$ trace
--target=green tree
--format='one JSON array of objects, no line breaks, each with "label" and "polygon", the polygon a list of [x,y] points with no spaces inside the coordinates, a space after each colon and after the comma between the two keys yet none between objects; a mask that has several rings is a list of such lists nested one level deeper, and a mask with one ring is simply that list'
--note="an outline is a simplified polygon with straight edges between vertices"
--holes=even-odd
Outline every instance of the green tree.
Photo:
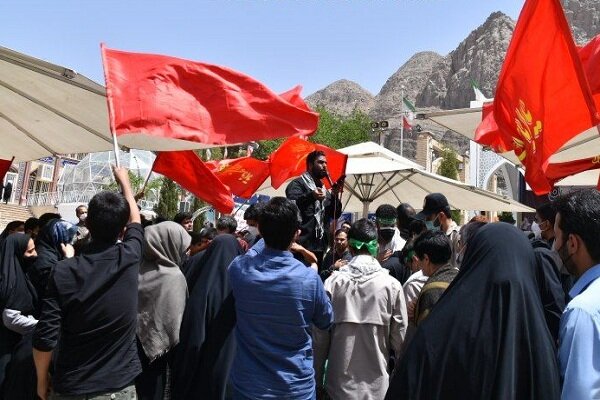
[{"label": "green tree", "polygon": [[[371,120],[366,114],[356,110],[349,116],[343,117],[329,111],[322,107],[317,107],[316,111],[320,114],[319,125],[318,129],[315,134],[309,137],[309,141],[327,146],[336,149],[371,140],[369,133]],[[256,158],[264,160],[284,142],[285,138],[261,141],[258,142],[260,146],[253,154]]]},{"label": "green tree", "polygon": [[453,149],[448,148],[442,149],[442,154],[441,156],[442,160],[438,169],[438,174],[442,176],[456,180],[458,179],[458,168],[459,162],[456,154]]},{"label": "green tree", "polygon": [[[442,160],[438,169],[438,174],[442,176],[456,180],[458,180],[459,175],[458,168],[459,162],[455,151],[449,148],[442,149]],[[459,222],[461,217],[460,211],[456,210],[452,210],[451,212],[453,220]]]},{"label": "green tree", "polygon": [[[145,180],[145,178],[138,174],[134,174],[130,169],[128,173],[132,188],[134,194],[139,192],[142,188]],[[161,183],[159,179],[155,179],[147,183],[145,190],[147,191],[151,189],[157,189],[160,187]],[[111,183],[105,186],[104,185],[104,190],[115,191],[119,191],[120,189],[114,178]]]},{"label": "green tree", "polygon": [[161,177],[161,182],[160,197],[158,202],[154,209],[155,212],[160,216],[168,219],[172,219],[178,211],[179,207],[179,189],[175,182],[165,177]]}]

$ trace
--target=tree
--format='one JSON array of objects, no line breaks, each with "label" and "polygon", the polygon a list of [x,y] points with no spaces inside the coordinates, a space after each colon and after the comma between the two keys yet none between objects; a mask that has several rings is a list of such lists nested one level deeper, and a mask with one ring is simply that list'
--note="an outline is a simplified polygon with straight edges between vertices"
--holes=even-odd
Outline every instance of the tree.
[{"label": "tree", "polygon": [[453,149],[448,148],[442,149],[442,160],[438,169],[438,174],[442,176],[456,180],[458,179],[458,168],[459,162],[456,154]]},{"label": "tree", "polygon": [[318,107],[316,111],[320,113],[319,127],[316,133],[309,138],[310,141],[324,145],[332,148],[337,149],[364,142],[371,140],[369,133],[371,121],[369,117],[364,113],[355,109],[350,116],[345,117],[339,116],[329,111],[322,107]]},{"label": "tree", "polygon": [[[455,151],[449,148],[442,149],[442,160],[438,169],[438,174],[451,179],[458,180],[459,175],[458,168],[459,162]],[[460,221],[460,211],[456,210],[452,210],[451,212],[453,221]]]},{"label": "tree", "polygon": [[158,215],[167,219],[172,219],[179,210],[179,189],[175,182],[168,178],[162,176],[161,181],[162,185],[160,191],[160,196],[159,201],[155,207],[154,210]]},{"label": "tree", "polygon": [[[320,114],[319,125],[317,132],[307,140],[336,149],[371,140],[369,133],[371,120],[366,114],[356,110],[349,116],[343,117],[329,111],[322,107],[317,107],[316,111]],[[262,141],[259,142],[260,147],[253,153],[256,158],[264,160],[284,142],[285,138]]]},{"label": "tree", "polygon": [[[146,178],[139,175],[134,174],[131,170],[128,170],[128,174],[133,192],[136,194],[142,189],[145,179]],[[158,189],[161,183],[159,179],[154,179],[146,185],[145,191],[152,189]],[[114,191],[118,191],[121,189],[114,179],[111,183],[103,187],[104,190]]]}]

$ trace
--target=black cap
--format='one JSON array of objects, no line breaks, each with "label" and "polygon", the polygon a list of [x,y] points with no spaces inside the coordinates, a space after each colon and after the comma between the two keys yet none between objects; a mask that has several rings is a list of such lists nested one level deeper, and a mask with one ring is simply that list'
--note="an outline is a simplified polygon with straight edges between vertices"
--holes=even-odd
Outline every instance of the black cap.
[{"label": "black cap", "polygon": [[449,209],[449,204],[447,198],[443,194],[439,193],[431,193],[425,197],[423,208],[423,210],[416,215],[417,219],[425,220],[427,216],[438,213],[444,210]]}]

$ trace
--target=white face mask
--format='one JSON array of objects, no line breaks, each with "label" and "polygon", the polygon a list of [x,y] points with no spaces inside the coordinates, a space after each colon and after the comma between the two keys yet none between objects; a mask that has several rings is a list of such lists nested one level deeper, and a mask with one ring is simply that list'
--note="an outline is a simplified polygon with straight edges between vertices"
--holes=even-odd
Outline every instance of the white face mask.
[{"label": "white face mask", "polygon": [[258,228],[254,226],[248,226],[246,230],[252,235],[254,236],[258,236],[260,234]]},{"label": "white face mask", "polygon": [[531,230],[533,234],[534,232],[535,239],[540,239],[541,237],[541,230],[538,224],[534,221],[531,226]]}]

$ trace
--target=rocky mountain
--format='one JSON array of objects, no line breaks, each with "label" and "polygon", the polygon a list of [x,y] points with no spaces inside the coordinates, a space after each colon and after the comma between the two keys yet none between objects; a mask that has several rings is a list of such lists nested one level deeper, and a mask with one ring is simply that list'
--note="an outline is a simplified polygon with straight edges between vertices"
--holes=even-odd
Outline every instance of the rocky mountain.
[{"label": "rocky mountain", "polygon": [[372,94],[358,84],[348,80],[339,80],[310,95],[305,99],[312,108],[322,106],[342,116],[350,115],[356,109],[367,114],[374,105],[374,98]]},{"label": "rocky mountain", "polygon": [[476,82],[485,95],[492,97],[500,70],[514,29],[515,23],[511,18],[500,12],[495,12],[489,16],[485,23],[470,33],[466,39],[460,43],[458,47],[442,60],[436,66],[426,82],[425,86],[416,99],[416,106],[421,107],[432,107],[448,109],[468,107],[470,102],[473,98],[472,82]]},{"label": "rocky mountain", "polygon": [[375,104],[368,113],[374,118],[398,116],[401,111],[400,106],[402,102],[401,92],[404,87],[404,95],[412,101],[421,93],[427,82],[427,78],[431,75],[433,70],[444,58],[444,57],[434,52],[421,52],[415,54],[392,75],[386,82],[379,93],[375,98]]},{"label": "rocky mountain", "polygon": [[[338,81],[308,97],[307,100],[311,106],[320,105],[340,114],[347,115],[355,108],[368,113],[373,120],[387,120],[391,123],[386,136],[385,145],[395,151],[399,151],[401,92],[404,86],[404,95],[420,109],[449,109],[469,107],[470,101],[474,99],[472,82],[476,82],[485,96],[493,98],[498,77],[516,22],[502,12],[493,12],[484,23],[473,31],[448,55],[442,56],[434,52],[424,52],[416,53],[389,78],[375,97],[355,83],[347,80]],[[600,0],[561,0],[575,39],[581,45],[600,33]],[[453,132],[444,130],[429,121],[414,121],[421,129],[431,131],[435,138],[463,153],[468,149],[468,140]],[[406,132],[404,138],[405,156],[414,157],[416,135]]]},{"label": "rocky mountain", "polygon": [[574,38],[580,45],[588,41],[600,33],[600,2],[597,0],[562,0],[563,6],[568,20],[572,28]]}]

